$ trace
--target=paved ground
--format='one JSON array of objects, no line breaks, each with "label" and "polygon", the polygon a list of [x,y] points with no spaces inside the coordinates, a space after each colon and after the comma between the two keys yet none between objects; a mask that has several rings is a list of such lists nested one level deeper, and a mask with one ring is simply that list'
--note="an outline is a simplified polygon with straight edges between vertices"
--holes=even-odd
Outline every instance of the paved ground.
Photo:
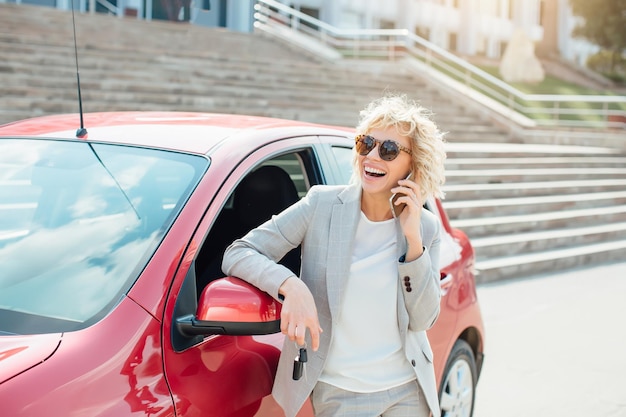
[{"label": "paved ground", "polygon": [[479,285],[478,293],[486,328],[486,359],[477,392],[474,417],[626,417],[626,262],[507,282]]}]

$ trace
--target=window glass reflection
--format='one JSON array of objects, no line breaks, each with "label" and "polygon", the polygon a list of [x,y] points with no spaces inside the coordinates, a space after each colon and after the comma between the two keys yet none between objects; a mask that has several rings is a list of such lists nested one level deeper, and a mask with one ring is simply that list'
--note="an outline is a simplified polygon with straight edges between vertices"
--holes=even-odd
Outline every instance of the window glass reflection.
[{"label": "window glass reflection", "polygon": [[[29,333],[29,323],[37,321],[38,316],[58,321],[61,331],[79,327],[84,323],[105,312],[108,306],[115,304],[136,278],[196,185],[208,162],[203,157],[156,150],[80,142],[35,140],[1,140],[0,148],[0,332]],[[2,328],[8,320],[2,320],[2,311],[12,312],[11,329]]]}]

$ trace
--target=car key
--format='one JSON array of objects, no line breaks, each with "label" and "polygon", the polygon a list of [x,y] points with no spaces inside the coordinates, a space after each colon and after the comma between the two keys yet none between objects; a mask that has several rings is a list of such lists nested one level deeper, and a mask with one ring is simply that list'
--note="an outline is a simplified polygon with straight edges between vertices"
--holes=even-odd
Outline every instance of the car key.
[{"label": "car key", "polygon": [[300,348],[298,358],[299,356],[299,361],[303,363],[306,363],[308,359],[307,356],[307,352],[306,348]]},{"label": "car key", "polygon": [[298,355],[294,360],[293,374],[292,375],[293,380],[298,380],[302,377],[304,370],[304,366],[308,359],[307,354],[306,348],[300,348]]}]

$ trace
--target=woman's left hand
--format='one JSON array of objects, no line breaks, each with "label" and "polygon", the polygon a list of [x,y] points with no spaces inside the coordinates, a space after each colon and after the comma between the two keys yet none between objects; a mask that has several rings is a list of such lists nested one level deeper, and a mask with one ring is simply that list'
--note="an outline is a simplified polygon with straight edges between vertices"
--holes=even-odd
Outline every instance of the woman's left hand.
[{"label": "woman's left hand", "polygon": [[402,229],[407,241],[408,247],[405,262],[409,262],[418,258],[423,252],[423,248],[420,225],[423,202],[421,198],[420,186],[414,181],[403,179],[398,182],[399,186],[395,187],[391,189],[392,193],[397,193],[398,197],[396,201],[396,205],[404,204],[405,206],[398,217]]}]

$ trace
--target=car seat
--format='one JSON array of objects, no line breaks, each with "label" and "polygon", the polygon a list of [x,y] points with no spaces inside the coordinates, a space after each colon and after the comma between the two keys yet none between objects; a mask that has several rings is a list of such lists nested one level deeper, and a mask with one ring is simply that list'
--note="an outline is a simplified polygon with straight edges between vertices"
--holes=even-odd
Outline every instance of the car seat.
[{"label": "car seat", "polygon": [[[299,196],[296,188],[288,173],[283,169],[277,166],[266,165],[259,168],[246,176],[236,189],[234,197],[234,209],[241,237],[249,231],[258,226],[299,200]],[[280,262],[295,273],[299,275],[300,263],[300,249],[296,248],[287,254]]]},{"label": "car seat", "polygon": [[261,224],[299,200],[298,194],[295,185],[285,170],[276,166],[262,166],[245,177],[236,189],[234,197],[234,206],[235,214],[245,232]]}]

